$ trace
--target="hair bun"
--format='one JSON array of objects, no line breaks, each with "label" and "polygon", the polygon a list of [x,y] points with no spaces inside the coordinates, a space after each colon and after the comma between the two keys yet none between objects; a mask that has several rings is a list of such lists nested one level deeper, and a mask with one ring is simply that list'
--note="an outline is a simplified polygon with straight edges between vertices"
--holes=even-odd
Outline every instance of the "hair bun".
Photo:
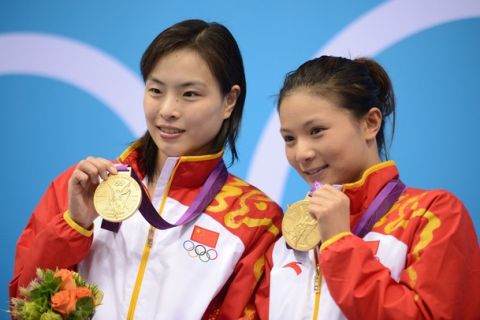
[{"label": "hair bun", "polygon": [[395,106],[395,98],[392,83],[387,73],[383,67],[375,61],[371,59],[365,57],[361,57],[353,60],[354,62],[364,65],[368,69],[368,73],[377,87],[378,91],[377,97],[381,105],[376,106],[381,109],[383,116],[386,117],[391,114],[394,110]]}]

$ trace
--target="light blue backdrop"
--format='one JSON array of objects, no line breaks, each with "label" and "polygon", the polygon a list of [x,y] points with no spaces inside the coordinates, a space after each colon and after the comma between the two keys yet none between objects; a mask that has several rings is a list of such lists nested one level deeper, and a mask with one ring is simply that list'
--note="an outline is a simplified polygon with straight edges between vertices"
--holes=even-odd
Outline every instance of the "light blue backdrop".
[{"label": "light blue backdrop", "polygon": [[[12,275],[15,244],[33,209],[51,180],[63,170],[89,155],[114,158],[144,130],[141,95],[142,85],[137,66],[142,52],[158,32],[179,20],[197,18],[224,23],[238,40],[244,57],[248,87],[244,124],[239,142],[240,160],[232,169],[234,173],[253,182],[284,206],[304,196],[306,186],[286,164],[275,112],[275,97],[285,74],[306,60],[320,53],[339,54],[348,56],[369,55],[380,61],[391,75],[398,99],[397,125],[391,155],[399,167],[404,182],[415,187],[448,189],[462,199],[469,210],[478,230],[480,226],[480,211],[478,185],[480,175],[476,165],[480,156],[479,134],[476,127],[480,114],[480,94],[478,78],[480,71],[480,1],[472,0],[324,1],[170,1],[92,1],[72,2],[52,1],[0,1],[0,128],[3,138],[0,166],[2,170],[0,211],[2,215],[0,278],[0,309],[7,309],[8,283]],[[6,313],[0,313],[0,319],[8,319]]]}]

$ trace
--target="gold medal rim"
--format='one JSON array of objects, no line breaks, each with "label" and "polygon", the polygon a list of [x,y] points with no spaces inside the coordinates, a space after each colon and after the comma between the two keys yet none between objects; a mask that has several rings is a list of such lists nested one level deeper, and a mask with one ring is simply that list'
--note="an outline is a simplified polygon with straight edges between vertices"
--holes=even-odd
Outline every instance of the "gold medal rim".
[{"label": "gold medal rim", "polygon": [[[291,247],[296,250],[306,252],[316,247],[320,242],[321,237],[318,228],[315,228],[312,232],[316,234],[318,239],[318,242],[309,246],[297,246],[287,233],[283,232],[283,236],[287,244]],[[288,224],[290,225],[292,224],[286,221],[290,220],[285,218],[288,216],[292,216],[297,209],[298,211],[297,207],[302,207],[309,204],[308,200],[300,200],[288,206],[285,214],[282,220],[282,230],[291,229],[289,228],[285,228]],[[301,210],[302,214],[306,214],[310,215],[309,211]]]},{"label": "gold medal rim", "polygon": [[[94,193],[93,201],[95,209],[99,216],[108,221],[113,222],[121,222],[129,218],[137,211],[140,206],[142,199],[141,188],[135,179],[133,179],[130,175],[124,174],[117,174],[115,175],[109,175],[107,179],[102,181],[97,187]],[[106,214],[97,208],[98,195],[97,191],[102,184],[106,184],[108,180],[114,179],[127,179],[132,180],[132,184],[133,188],[137,190],[140,195],[138,198],[137,202],[132,210],[127,214],[122,215],[121,218],[115,219]]]}]

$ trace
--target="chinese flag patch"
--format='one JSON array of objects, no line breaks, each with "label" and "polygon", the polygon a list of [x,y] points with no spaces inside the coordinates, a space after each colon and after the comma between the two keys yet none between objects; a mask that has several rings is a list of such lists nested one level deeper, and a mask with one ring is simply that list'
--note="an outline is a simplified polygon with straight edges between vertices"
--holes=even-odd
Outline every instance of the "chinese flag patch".
[{"label": "chinese flag patch", "polygon": [[191,236],[191,240],[212,248],[215,248],[216,245],[219,237],[219,233],[205,228],[200,227],[196,225],[195,225]]},{"label": "chinese flag patch", "polygon": [[301,262],[295,261],[293,261],[283,266],[283,268],[285,268],[289,267],[293,269],[298,276],[302,271],[301,266],[300,268]]}]

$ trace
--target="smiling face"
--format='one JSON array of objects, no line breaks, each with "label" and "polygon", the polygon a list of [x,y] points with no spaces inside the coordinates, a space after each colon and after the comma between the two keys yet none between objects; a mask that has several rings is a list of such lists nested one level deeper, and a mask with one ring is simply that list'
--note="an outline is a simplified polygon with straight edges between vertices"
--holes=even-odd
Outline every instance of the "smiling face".
[{"label": "smiling face", "polygon": [[207,64],[195,51],[188,49],[180,49],[164,56],[157,63],[147,78],[144,96],[144,109],[148,131],[158,148],[158,165],[163,165],[165,158],[173,156],[198,155],[214,152],[219,150],[212,150],[212,142],[219,131],[224,120],[230,117],[240,90],[239,86],[233,86],[230,93],[222,95],[218,82],[211,72]]},{"label": "smiling face", "polygon": [[359,179],[367,168],[381,161],[376,148],[375,136],[379,129],[371,126],[371,113],[360,119],[356,119],[349,111],[336,105],[333,100],[316,94],[304,88],[299,88],[291,92],[283,98],[279,107],[279,113],[281,125],[281,134],[285,141],[285,148],[288,161],[305,180],[311,185],[315,181],[331,184],[343,184],[353,182]]}]

